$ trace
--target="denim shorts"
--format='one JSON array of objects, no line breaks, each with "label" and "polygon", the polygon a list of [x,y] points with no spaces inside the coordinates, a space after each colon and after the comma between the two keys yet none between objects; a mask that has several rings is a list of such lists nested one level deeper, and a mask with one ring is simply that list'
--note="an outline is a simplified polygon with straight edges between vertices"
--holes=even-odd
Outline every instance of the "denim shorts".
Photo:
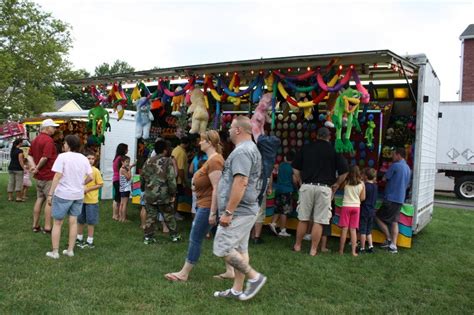
[{"label": "denim shorts", "polygon": [[82,207],[82,211],[81,213],[78,217],[78,223],[81,224],[95,225],[98,224],[99,218],[99,204],[88,204],[84,203]]},{"label": "denim shorts", "polygon": [[63,199],[54,195],[52,199],[52,217],[57,220],[63,220],[66,215],[75,216],[77,217],[81,214],[83,199],[77,200],[69,200]]}]

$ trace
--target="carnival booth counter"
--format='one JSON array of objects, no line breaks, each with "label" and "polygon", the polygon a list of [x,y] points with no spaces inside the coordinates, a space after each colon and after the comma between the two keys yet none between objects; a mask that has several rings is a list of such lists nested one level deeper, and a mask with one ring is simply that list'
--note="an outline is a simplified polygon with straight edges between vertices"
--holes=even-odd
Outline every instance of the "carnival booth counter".
[{"label": "carnival booth counter", "polygon": [[[390,151],[392,147],[404,147],[407,154],[407,162],[412,169],[413,177],[399,223],[400,229],[399,246],[410,247],[412,235],[422,229],[431,219],[433,211],[437,116],[439,101],[439,81],[425,55],[401,57],[388,50],[374,51],[252,60],[159,69],[130,74],[126,79],[138,81],[130,96],[123,93],[122,100],[132,100],[137,107],[137,158],[144,160],[150,151],[156,138],[161,137],[175,140],[188,133],[197,134],[206,127],[219,130],[225,134],[233,117],[238,114],[253,116],[260,115],[267,123],[265,127],[266,132],[279,138],[281,142],[275,162],[275,169],[289,150],[298,150],[306,143],[316,138],[316,130],[323,125],[332,128],[335,150],[344,154],[351,164],[358,164],[361,168],[372,167],[378,171],[378,179],[382,178],[391,163]],[[106,82],[114,77],[74,80],[74,84],[107,84],[117,91],[121,90],[120,84]],[[339,235],[338,221],[341,199],[338,195],[335,200],[336,209],[332,222],[332,235]],[[190,196],[179,196],[179,211],[190,211]],[[271,93],[271,105],[263,108],[257,106],[265,93]],[[273,196],[268,196],[266,214],[268,223],[273,213]],[[139,175],[134,176],[134,201],[139,202]],[[287,226],[293,229],[296,225],[295,210]],[[383,235],[375,230],[374,241],[383,242]],[[96,93],[98,100],[105,99],[105,94]],[[383,182],[379,180],[379,191],[383,193]],[[296,207],[297,192],[293,201]],[[148,82],[141,81],[148,75]],[[176,82],[177,77],[186,81]],[[93,85],[91,92],[98,91]]]}]

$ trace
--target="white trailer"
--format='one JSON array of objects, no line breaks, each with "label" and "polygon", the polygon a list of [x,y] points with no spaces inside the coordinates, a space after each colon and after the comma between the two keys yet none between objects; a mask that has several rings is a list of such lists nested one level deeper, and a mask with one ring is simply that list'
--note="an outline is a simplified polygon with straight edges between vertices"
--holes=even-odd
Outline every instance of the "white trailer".
[{"label": "white trailer", "polygon": [[[127,154],[133,162],[136,158],[136,151],[137,141],[135,137],[135,111],[130,111],[126,110],[123,118],[119,121],[117,121],[117,114],[111,109],[107,109],[110,116],[110,121],[111,131],[105,133],[105,143],[101,145],[100,156],[100,168],[104,183],[102,190],[102,199],[112,199],[112,193],[113,189],[112,184],[112,178],[113,174],[112,165],[118,143],[124,143],[128,145],[128,152]],[[84,110],[85,111],[73,112],[50,112],[42,113],[42,116],[54,118],[55,117],[59,117],[68,118],[87,119],[88,111]]]},{"label": "white trailer", "polygon": [[419,66],[418,72],[417,93],[417,109],[414,162],[413,174],[412,197],[412,203],[414,207],[414,212],[412,225],[412,229],[415,234],[423,229],[432,219],[434,203],[434,192],[436,169],[436,156],[438,117],[438,113],[440,97],[440,82],[430,63],[425,55],[408,56],[407,59]]},{"label": "white trailer", "polygon": [[442,172],[447,176],[454,179],[454,191],[458,198],[465,199],[474,199],[474,126],[473,122],[474,114],[474,102],[444,102],[440,104],[439,112],[438,133],[437,166],[438,172]]},{"label": "white trailer", "polygon": [[367,51],[285,57],[226,62],[178,67],[154,69],[148,71],[100,78],[87,78],[66,82],[70,84],[86,86],[105,83],[115,80],[119,81],[128,80],[143,80],[144,76],[149,78],[164,77],[188,77],[192,75],[215,74],[227,74],[231,72],[238,72],[242,81],[252,82],[257,71],[273,71],[281,69],[293,69],[298,72],[308,69],[324,68],[333,63],[346,66],[351,65],[357,70],[362,83],[366,85],[371,82],[385,86],[393,85],[402,86],[409,90],[410,100],[403,99],[402,105],[393,94],[389,97],[400,105],[401,115],[412,116],[416,110],[416,131],[414,143],[414,154],[413,177],[410,198],[407,203],[413,206],[413,216],[407,224],[410,234],[418,232],[431,221],[433,213],[435,178],[436,174],[436,154],[440,82],[427,57],[423,54],[402,57],[388,50]]}]

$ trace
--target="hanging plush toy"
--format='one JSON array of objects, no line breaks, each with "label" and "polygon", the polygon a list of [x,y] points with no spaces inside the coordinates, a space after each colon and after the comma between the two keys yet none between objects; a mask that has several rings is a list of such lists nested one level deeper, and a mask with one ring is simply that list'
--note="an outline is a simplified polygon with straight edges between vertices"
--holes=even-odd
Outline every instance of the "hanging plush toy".
[{"label": "hanging plush toy", "polygon": [[[89,121],[88,123],[88,127],[92,132],[92,141],[99,144],[105,142],[105,137],[104,135],[107,128],[110,132],[109,115],[108,111],[101,106],[97,106],[88,111],[88,117]],[[99,136],[97,130],[100,123],[101,127],[100,134]]]},{"label": "hanging plush toy", "polygon": [[334,113],[335,104],[337,99],[338,95],[337,93],[330,93],[326,102],[327,106],[326,123],[325,121],[324,125],[329,128],[333,128],[335,127],[333,122],[332,121],[332,117]]},{"label": "hanging plush toy", "polygon": [[[335,150],[339,153],[354,153],[354,149],[350,139],[351,131],[353,124],[359,132],[360,130],[358,119],[360,100],[362,95],[359,91],[349,88],[341,93],[337,98],[332,119],[336,130]],[[341,138],[344,117],[347,117],[347,125],[344,139]]]},{"label": "hanging plush toy", "polygon": [[151,127],[151,123],[154,119],[150,109],[150,103],[148,97],[141,97],[136,103],[137,112],[136,113],[136,138],[139,139],[139,138],[148,139]]},{"label": "hanging plush toy", "polygon": [[257,107],[256,108],[254,113],[251,119],[252,131],[255,140],[257,141],[260,135],[264,133],[264,128],[265,122],[271,122],[271,119],[268,114],[268,109],[270,108],[272,101],[272,93],[265,93],[261,98]]},{"label": "hanging plush toy", "polygon": [[192,114],[192,124],[189,133],[192,134],[198,133],[202,133],[206,131],[209,118],[208,112],[206,108],[204,96],[203,92],[199,88],[195,88],[190,94],[190,98],[191,104],[188,109],[188,114]]},{"label": "hanging plush toy", "polygon": [[365,137],[364,137],[367,141],[367,147],[371,150],[372,150],[374,146],[373,142],[374,136],[375,123],[373,120],[369,120],[367,123],[367,127],[365,133]]},{"label": "hanging plush toy", "polygon": [[[184,93],[183,95],[175,96],[172,97],[172,111],[171,115],[176,116],[177,116],[181,115],[180,108],[184,103],[184,97],[185,99]],[[179,85],[175,90],[175,92],[178,92],[182,90],[182,89]]]}]

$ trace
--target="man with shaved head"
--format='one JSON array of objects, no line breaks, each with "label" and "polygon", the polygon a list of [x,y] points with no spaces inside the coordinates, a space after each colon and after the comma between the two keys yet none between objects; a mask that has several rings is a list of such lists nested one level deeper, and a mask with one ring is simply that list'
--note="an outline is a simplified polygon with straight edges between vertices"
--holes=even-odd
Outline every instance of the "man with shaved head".
[{"label": "man with shaved head", "polygon": [[[245,300],[251,299],[264,285],[267,278],[253,269],[249,264],[248,245],[250,232],[256,220],[259,209],[258,197],[262,186],[261,174],[262,170],[262,157],[256,145],[252,140],[252,131],[250,119],[244,116],[236,116],[232,122],[229,132],[231,141],[235,144],[235,148],[226,160],[218,188],[218,208],[220,216],[220,224],[217,230],[214,242],[213,251],[216,256],[223,257],[228,264],[235,268],[235,276],[232,288],[214,293],[215,297]],[[243,292],[243,284],[247,276],[247,286]]]}]

